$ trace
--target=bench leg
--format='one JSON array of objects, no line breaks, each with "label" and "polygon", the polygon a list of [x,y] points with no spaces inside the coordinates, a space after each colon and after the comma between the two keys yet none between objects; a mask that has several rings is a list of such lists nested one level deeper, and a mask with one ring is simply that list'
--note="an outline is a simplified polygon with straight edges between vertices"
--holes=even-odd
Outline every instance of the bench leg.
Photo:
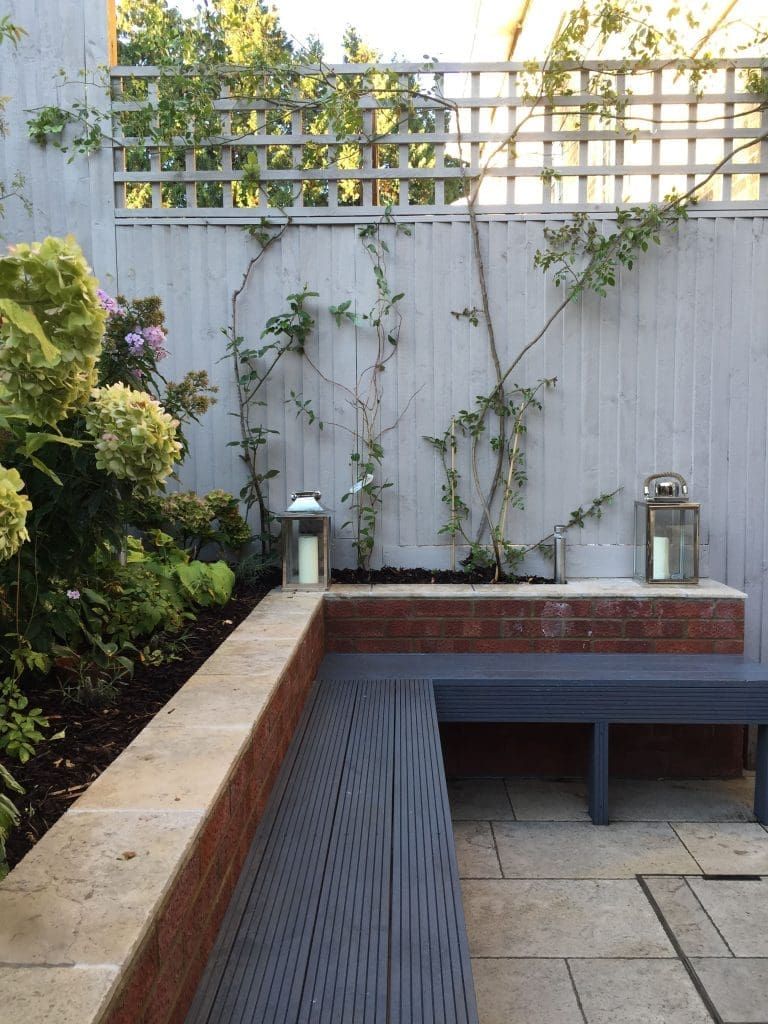
[{"label": "bench leg", "polygon": [[759,724],[758,729],[756,760],[755,793],[754,800],[754,811],[757,821],[763,825],[768,824],[768,724]]},{"label": "bench leg", "polygon": [[608,811],[609,737],[609,722],[600,721],[592,724],[588,781],[589,793],[589,814],[594,825],[609,825]]}]

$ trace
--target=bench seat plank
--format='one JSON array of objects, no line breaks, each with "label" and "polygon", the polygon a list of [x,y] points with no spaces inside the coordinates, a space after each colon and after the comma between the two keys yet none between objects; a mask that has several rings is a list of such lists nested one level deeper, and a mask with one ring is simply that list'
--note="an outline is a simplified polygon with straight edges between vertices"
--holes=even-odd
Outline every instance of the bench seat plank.
[{"label": "bench seat plank", "polygon": [[186,1023],[192,1024],[478,1024],[432,686],[426,679],[368,681],[348,679],[316,683],[272,795]]},{"label": "bench seat plank", "polygon": [[393,900],[391,1002],[391,1024],[474,1024],[477,1015],[453,836],[434,701],[430,682],[403,680],[398,683],[394,772]]},{"label": "bench seat plank", "polygon": [[392,806],[392,769],[394,726],[394,687],[388,682],[379,687],[359,687],[324,878],[298,1020],[302,1024],[325,1020],[348,1024],[358,1021],[385,1024],[387,1017],[388,933],[390,901]]}]

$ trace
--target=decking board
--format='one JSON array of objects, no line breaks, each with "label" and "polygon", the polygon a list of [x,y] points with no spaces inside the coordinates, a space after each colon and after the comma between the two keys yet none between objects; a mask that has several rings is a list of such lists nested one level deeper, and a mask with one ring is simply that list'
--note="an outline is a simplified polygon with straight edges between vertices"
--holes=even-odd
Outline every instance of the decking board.
[{"label": "decking board", "polygon": [[421,679],[371,680],[341,679],[316,683],[259,829],[186,1024],[457,1024],[476,1024],[477,1018],[431,681]]}]

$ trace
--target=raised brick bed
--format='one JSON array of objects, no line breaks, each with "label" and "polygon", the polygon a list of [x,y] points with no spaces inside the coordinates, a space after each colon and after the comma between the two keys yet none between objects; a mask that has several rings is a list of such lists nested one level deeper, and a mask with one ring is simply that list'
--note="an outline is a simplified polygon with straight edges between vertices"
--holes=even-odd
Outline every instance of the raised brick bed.
[{"label": "raised brick bed", "polygon": [[[347,587],[334,588],[325,601],[327,650],[343,653],[429,653],[615,652],[636,653],[744,653],[744,601],[727,588],[707,583],[674,596],[660,588],[645,588],[629,580],[616,581],[612,585],[624,596],[605,596],[607,581],[576,582],[567,588],[503,587],[504,597],[468,588],[454,588],[455,597],[429,597],[429,588],[415,588],[411,597],[400,587],[377,586],[362,593]],[[582,772],[589,734],[583,726],[472,724],[444,724],[441,729],[446,770],[450,775],[497,774],[571,775]],[[614,774],[638,777],[724,777],[740,774],[744,764],[744,730],[739,726],[614,726],[612,749]],[[539,595],[548,590],[555,592],[549,600]]]}]

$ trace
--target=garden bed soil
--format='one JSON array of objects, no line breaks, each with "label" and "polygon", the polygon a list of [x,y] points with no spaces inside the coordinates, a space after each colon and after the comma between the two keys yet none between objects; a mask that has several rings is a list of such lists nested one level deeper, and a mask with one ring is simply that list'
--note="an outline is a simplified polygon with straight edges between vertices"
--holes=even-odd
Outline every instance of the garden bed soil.
[{"label": "garden bed soil", "polygon": [[[386,566],[378,570],[348,569],[333,569],[332,582],[345,584],[493,584],[494,568],[466,570],[434,570],[419,568],[399,568]],[[528,576],[506,575],[501,576],[498,582],[506,584],[553,584],[555,580],[533,575]]]},{"label": "garden bed soil", "polygon": [[64,730],[64,738],[41,744],[38,754],[24,765],[13,763],[11,770],[26,792],[15,800],[23,815],[20,825],[12,830],[7,845],[8,862],[12,868],[88,787],[113,761],[259,602],[279,581],[276,574],[250,586],[239,586],[227,606],[203,610],[197,619],[185,629],[179,642],[183,655],[180,659],[158,666],[138,664],[132,679],[121,691],[115,703],[104,706],[84,706],[68,698],[56,682],[30,694],[31,701],[42,708],[50,723],[50,735]]}]

